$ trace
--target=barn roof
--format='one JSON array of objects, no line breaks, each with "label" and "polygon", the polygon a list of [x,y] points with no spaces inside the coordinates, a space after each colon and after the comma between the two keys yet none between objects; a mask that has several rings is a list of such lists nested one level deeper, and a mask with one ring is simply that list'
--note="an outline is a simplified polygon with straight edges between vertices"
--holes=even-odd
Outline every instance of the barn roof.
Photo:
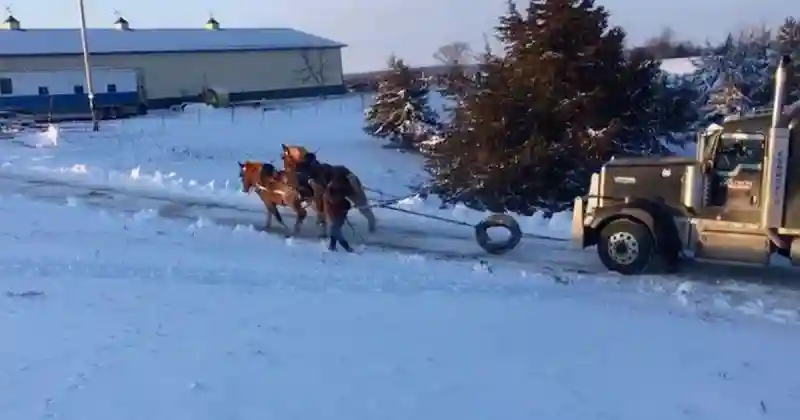
[{"label": "barn roof", "polygon": [[[128,30],[92,28],[86,30],[90,53],[104,55],[123,54],[172,53],[201,52],[247,51],[259,51],[346,47],[341,43],[290,28],[227,28],[215,30],[203,29],[136,29]],[[0,57],[21,56],[41,56],[82,54],[82,47],[79,29],[23,29],[19,30],[0,30]]]}]

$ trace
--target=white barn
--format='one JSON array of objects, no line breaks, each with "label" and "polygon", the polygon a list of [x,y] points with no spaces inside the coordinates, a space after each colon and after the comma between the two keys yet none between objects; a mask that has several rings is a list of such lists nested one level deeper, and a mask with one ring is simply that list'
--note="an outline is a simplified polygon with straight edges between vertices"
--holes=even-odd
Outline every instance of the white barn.
[{"label": "white barn", "polygon": [[[238,101],[341,94],[346,91],[343,83],[341,49],[344,44],[289,28],[223,28],[212,18],[200,29],[134,29],[121,16],[115,23],[115,28],[90,28],[87,33],[92,68],[136,70],[140,92],[147,108],[163,108],[184,102],[197,100],[201,95],[223,93],[232,101]],[[19,74],[23,72],[40,72],[83,69],[80,29],[24,29],[18,20],[9,15],[0,29],[0,73]],[[102,90],[104,86],[93,83],[94,90]]]}]

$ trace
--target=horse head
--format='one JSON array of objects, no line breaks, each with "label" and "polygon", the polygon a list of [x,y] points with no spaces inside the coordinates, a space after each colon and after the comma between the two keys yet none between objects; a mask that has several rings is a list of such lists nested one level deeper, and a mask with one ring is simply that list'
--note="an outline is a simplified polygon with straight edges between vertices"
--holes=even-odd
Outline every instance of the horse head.
[{"label": "horse head", "polygon": [[238,162],[239,168],[239,174],[242,184],[242,192],[249,193],[252,189],[252,188],[259,184],[260,176],[264,165],[258,162],[248,161],[243,162]]},{"label": "horse head", "polygon": [[304,146],[282,144],[282,154],[281,156],[284,163],[284,167],[290,169],[296,168],[297,166],[305,164],[309,161],[309,157],[315,156],[308,151]]}]

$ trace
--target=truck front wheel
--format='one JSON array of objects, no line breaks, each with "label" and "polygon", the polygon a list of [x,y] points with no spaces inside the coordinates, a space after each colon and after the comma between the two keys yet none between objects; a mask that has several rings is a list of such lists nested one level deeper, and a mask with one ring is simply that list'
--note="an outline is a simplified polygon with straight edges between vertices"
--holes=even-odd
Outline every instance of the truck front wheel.
[{"label": "truck front wheel", "polygon": [[635,275],[643,273],[648,267],[653,258],[654,250],[654,239],[648,228],[643,224],[627,219],[618,219],[603,227],[600,233],[597,248],[600,260],[608,269],[626,275]]}]

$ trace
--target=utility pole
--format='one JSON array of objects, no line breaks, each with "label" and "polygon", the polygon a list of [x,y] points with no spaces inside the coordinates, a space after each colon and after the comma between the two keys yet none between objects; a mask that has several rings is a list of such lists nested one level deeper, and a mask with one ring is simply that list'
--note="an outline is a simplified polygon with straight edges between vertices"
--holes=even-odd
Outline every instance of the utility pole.
[{"label": "utility pole", "polygon": [[85,70],[86,86],[88,93],[88,98],[92,121],[93,127],[93,131],[99,131],[99,125],[94,104],[94,92],[92,83],[91,70],[89,59],[89,48],[87,38],[85,11],[84,0],[79,0],[80,19],[81,23],[80,29],[83,53],[84,67]]}]

